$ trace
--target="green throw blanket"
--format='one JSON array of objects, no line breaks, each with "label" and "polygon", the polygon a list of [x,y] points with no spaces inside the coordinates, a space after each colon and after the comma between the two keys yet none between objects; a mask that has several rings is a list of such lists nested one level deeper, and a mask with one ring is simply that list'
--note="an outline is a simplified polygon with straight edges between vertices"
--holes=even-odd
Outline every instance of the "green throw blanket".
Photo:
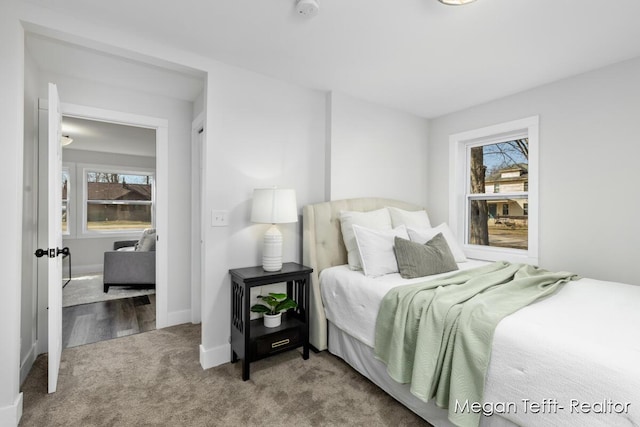
[{"label": "green throw blanket", "polygon": [[505,262],[497,262],[486,266],[459,272],[442,279],[397,287],[388,292],[383,299],[376,321],[375,356],[387,365],[388,374],[399,383],[410,383],[411,392],[425,402],[433,398],[438,406],[449,409],[449,420],[461,427],[478,426],[481,414],[470,412],[455,412],[456,400],[462,404],[466,401],[482,403],[485,377],[490,357],[494,330],[501,319],[530,304],[557,291],[564,282],[577,279],[572,273],[564,272],[554,273],[525,264],[512,264]]}]

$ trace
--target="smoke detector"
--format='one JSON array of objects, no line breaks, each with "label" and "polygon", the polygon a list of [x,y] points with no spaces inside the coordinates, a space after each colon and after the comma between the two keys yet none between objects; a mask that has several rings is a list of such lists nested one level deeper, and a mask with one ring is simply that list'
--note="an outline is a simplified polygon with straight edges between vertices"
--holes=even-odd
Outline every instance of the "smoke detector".
[{"label": "smoke detector", "polygon": [[316,0],[297,0],[296,11],[299,15],[304,17],[309,18],[313,17],[317,15],[319,10],[319,6]]}]

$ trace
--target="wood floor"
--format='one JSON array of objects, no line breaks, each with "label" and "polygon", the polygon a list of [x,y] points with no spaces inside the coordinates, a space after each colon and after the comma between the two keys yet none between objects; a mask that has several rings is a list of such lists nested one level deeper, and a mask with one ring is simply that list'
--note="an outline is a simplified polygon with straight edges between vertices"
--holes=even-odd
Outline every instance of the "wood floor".
[{"label": "wood floor", "polygon": [[63,323],[62,328],[63,348],[67,348],[149,331],[155,329],[155,316],[156,312],[155,295],[147,295],[78,305],[63,308]]}]

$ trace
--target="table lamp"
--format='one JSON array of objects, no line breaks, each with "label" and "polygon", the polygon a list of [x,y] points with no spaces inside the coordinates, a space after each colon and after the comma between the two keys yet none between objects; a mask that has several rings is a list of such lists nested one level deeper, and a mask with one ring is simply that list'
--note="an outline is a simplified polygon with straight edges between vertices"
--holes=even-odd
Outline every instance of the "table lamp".
[{"label": "table lamp", "polygon": [[275,187],[271,188],[254,189],[252,206],[251,221],[257,223],[273,224],[266,232],[264,236],[263,253],[263,269],[269,272],[282,270],[282,247],[283,237],[276,224],[298,222],[298,216],[295,190],[291,189],[281,189]]}]

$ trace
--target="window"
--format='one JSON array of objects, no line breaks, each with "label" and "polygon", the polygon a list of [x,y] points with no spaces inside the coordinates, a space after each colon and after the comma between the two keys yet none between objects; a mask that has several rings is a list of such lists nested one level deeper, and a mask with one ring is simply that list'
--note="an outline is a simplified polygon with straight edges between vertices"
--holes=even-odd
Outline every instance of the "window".
[{"label": "window", "polygon": [[[466,191],[469,221],[467,240],[468,244],[518,249],[528,249],[528,220],[521,215],[517,217],[519,202],[527,197],[527,193],[522,191],[524,181],[528,180],[528,138],[524,137],[498,142],[483,142],[467,145],[467,171],[469,178],[469,185]],[[491,214],[490,204],[497,202],[500,208],[500,217],[494,218]],[[493,193],[487,191],[486,183],[500,179],[494,183]],[[488,194],[502,194],[498,200]]]},{"label": "window", "polygon": [[63,167],[62,170],[62,231],[63,235],[70,235],[70,200],[71,190],[70,169],[67,167]]},{"label": "window", "polygon": [[127,232],[153,227],[154,219],[154,176],[152,172],[128,171],[94,167],[84,167],[83,172],[83,197],[83,232],[87,234]]},{"label": "window", "polygon": [[450,225],[465,249],[465,253],[471,258],[494,260],[504,259],[537,264],[537,202],[538,118],[534,117],[450,136],[452,166],[451,167]]}]

